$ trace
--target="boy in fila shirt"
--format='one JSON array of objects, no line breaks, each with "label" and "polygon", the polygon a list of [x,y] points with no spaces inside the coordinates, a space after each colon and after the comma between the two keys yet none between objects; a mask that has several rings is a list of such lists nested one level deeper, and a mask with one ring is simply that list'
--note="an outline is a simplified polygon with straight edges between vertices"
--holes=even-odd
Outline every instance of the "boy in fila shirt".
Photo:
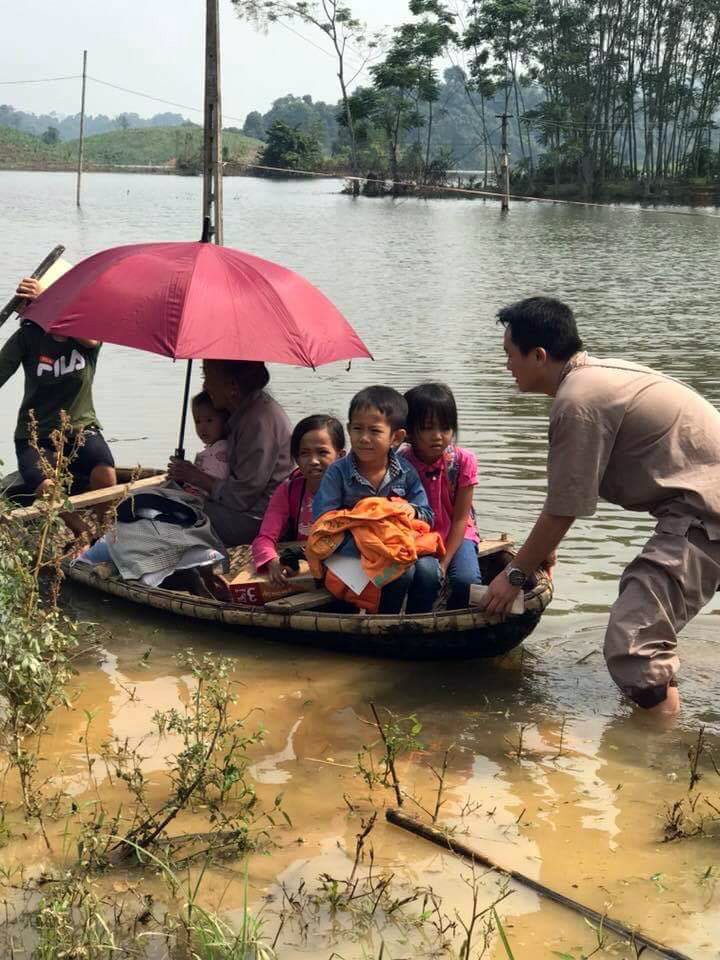
[{"label": "boy in fila shirt", "polygon": [[[32,322],[24,321],[0,349],[0,388],[23,365],[25,385],[15,433],[15,444],[19,471],[28,490],[39,496],[52,486],[40,467],[38,451],[30,444],[29,412],[33,411],[37,424],[38,446],[51,461],[56,456],[51,434],[59,428],[61,411],[65,411],[70,421],[70,435],[66,437],[65,451],[69,454],[73,447],[77,433],[83,429],[83,441],[70,465],[71,472],[78,481],[94,490],[116,484],[116,478],[113,457],[102,435],[93,404],[92,387],[100,345],[97,341],[64,338],[48,334]],[[27,299],[34,299],[42,290],[36,279],[24,278],[18,287],[17,294]]]}]

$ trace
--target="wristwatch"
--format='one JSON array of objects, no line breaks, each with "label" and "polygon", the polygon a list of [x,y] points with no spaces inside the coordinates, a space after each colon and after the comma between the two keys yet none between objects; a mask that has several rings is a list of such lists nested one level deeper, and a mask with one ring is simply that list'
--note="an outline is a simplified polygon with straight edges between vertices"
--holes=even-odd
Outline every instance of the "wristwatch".
[{"label": "wristwatch", "polygon": [[510,584],[514,587],[523,588],[526,584],[528,579],[524,571],[519,568],[511,565],[505,568],[505,573]]}]

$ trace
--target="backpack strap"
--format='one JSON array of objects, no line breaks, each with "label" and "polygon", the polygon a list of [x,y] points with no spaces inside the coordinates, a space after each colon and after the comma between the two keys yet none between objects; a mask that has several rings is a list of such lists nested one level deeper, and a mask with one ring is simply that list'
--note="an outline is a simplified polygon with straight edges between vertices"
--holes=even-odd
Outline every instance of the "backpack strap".
[{"label": "backpack strap", "polygon": [[[445,451],[445,467],[449,485],[451,501],[454,506],[456,498],[458,486],[459,472],[460,467],[459,458],[456,447],[453,445]],[[471,504],[470,511],[470,516],[472,520],[473,527],[476,527],[476,517],[474,508]]]},{"label": "backpack strap", "polygon": [[444,454],[445,468],[450,490],[450,495],[452,503],[454,504],[457,492],[459,472],[459,459],[456,447],[452,444],[446,450]]},{"label": "backpack strap", "polygon": [[288,536],[291,541],[296,541],[298,538],[298,531],[301,508],[305,496],[306,486],[306,480],[298,470],[290,476],[288,483],[289,512],[288,529]]}]

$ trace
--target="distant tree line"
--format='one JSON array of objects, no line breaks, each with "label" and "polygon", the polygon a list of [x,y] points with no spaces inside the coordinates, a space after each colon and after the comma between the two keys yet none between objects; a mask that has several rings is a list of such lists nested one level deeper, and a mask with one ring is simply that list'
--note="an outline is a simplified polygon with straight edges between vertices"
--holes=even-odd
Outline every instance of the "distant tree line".
[{"label": "distant tree line", "polygon": [[[39,115],[16,109],[7,104],[1,104],[0,109],[0,126],[5,126],[41,137],[49,144],[75,139],[79,136],[80,114],[61,116],[54,112]],[[144,118],[133,112],[124,112],[112,118],[103,114],[93,115],[86,114],[84,131],[87,136],[109,132],[120,129],[154,127],[160,126],[165,127],[180,126],[188,121],[180,114],[168,112],[159,113],[149,118]],[[56,135],[49,131],[56,131]]]},{"label": "distant tree line", "polygon": [[[435,106],[431,134],[433,156],[440,150],[455,165],[460,165],[465,169],[491,169],[500,144],[499,124],[494,118],[486,139],[478,130],[479,96],[467,93],[465,75],[459,67],[446,68],[438,87],[438,99]],[[349,137],[342,110],[342,101],[334,104],[314,100],[310,95],[298,96],[289,94],[275,100],[268,112],[250,111],[241,130],[246,136],[267,141],[274,124],[278,123],[311,137],[334,166],[347,165],[349,153]],[[359,133],[363,168],[372,167],[380,171],[387,166],[386,147],[383,135],[363,124],[358,108]],[[402,131],[403,153],[417,155],[418,137],[423,144],[426,139],[424,115],[420,126]],[[485,103],[488,115],[503,110],[502,96],[497,95]],[[521,153],[516,131],[512,129],[509,136],[511,152],[517,156]],[[535,104],[536,92],[532,90],[525,93],[529,103]],[[361,104],[351,96],[351,102],[359,108]],[[360,97],[364,88],[360,88],[355,97]]]},{"label": "distant tree line", "polygon": [[[386,171],[394,179],[411,175],[427,182],[450,164],[498,169],[498,114],[509,114],[514,172],[531,182],[573,181],[587,195],[601,191],[607,181],[627,179],[656,183],[672,178],[720,177],[719,109],[720,105],[720,0],[453,0],[452,7],[441,0],[409,0],[409,19],[385,37],[370,34],[348,6],[337,0],[232,0],[239,15],[261,26],[296,20],[324,35],[334,53],[341,98],[334,107],[291,96],[277,100],[268,114],[251,113],[244,131],[263,138],[276,120],[311,135],[338,157],[344,150],[350,169]],[[460,64],[438,77],[439,64],[448,57]],[[356,80],[366,67],[370,82],[357,87]],[[330,110],[335,113],[335,128],[328,120]]]}]

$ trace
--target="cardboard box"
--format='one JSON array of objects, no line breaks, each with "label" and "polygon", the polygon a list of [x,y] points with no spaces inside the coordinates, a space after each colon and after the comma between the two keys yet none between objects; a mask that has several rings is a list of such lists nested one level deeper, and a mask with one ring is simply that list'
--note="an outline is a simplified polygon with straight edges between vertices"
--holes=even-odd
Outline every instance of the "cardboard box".
[{"label": "cardboard box", "polygon": [[261,606],[272,600],[316,589],[316,583],[310,573],[306,561],[301,561],[298,573],[290,579],[286,588],[276,587],[268,578],[257,573],[254,568],[241,570],[224,576],[218,575],[216,585],[220,599],[240,605]]}]

